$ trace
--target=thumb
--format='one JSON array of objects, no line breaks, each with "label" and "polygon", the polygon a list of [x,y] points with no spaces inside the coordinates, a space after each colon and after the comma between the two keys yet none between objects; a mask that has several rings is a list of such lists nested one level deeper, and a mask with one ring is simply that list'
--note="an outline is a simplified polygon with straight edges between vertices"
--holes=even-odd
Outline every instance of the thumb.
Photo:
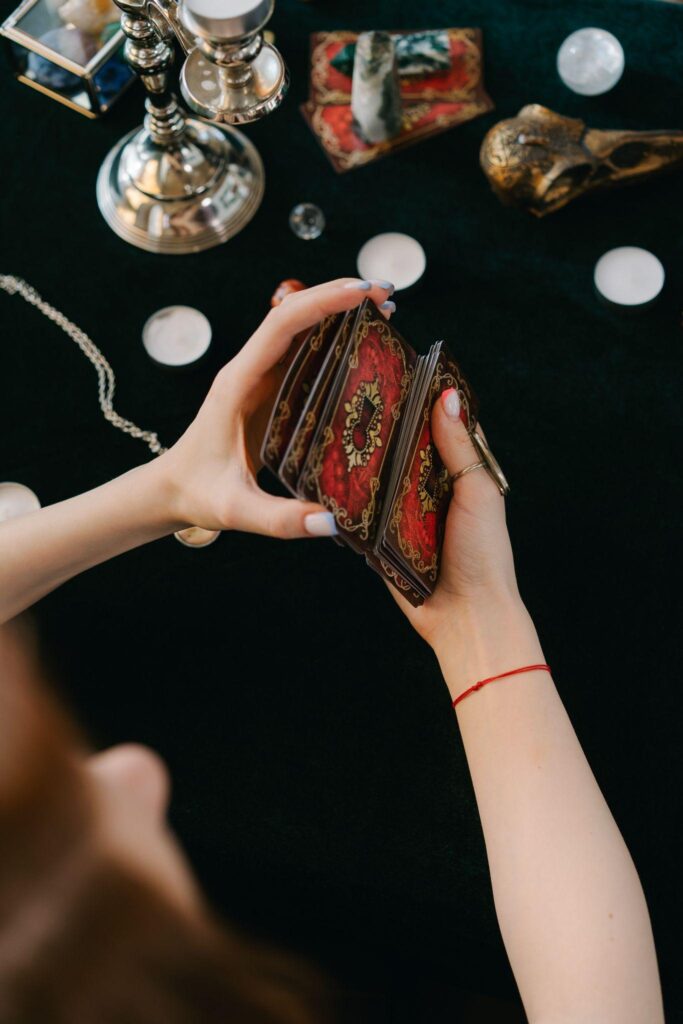
[{"label": "thumb", "polygon": [[233,529],[284,539],[311,537],[334,536],[337,532],[336,523],[332,514],[318,504],[274,496],[260,490],[245,488],[235,502],[230,525]]},{"label": "thumb", "polygon": [[[439,453],[451,477],[470,466],[484,462],[473,443],[464,421],[465,416],[457,389],[452,388],[443,392],[435,404],[432,413],[432,435]],[[453,483],[459,497],[464,497],[475,502],[487,502],[497,496],[500,500],[500,491],[484,467],[470,471]]]}]

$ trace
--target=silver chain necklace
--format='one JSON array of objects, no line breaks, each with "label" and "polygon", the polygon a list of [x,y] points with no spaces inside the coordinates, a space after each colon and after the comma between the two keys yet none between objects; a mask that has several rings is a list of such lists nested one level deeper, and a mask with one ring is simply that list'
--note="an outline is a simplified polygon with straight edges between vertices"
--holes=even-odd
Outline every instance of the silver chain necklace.
[{"label": "silver chain necklace", "polygon": [[166,449],[162,446],[156,433],[152,431],[144,430],[115,411],[113,404],[116,381],[113,369],[103,354],[88,335],[59,311],[41,297],[37,291],[22,279],[13,275],[0,275],[0,288],[10,295],[18,294],[28,303],[34,306],[46,317],[52,321],[72,339],[95,368],[98,378],[98,399],[103,416],[111,425],[134,438],[144,441],[153,455],[162,454]]},{"label": "silver chain necklace", "polygon": [[[113,369],[103,354],[88,335],[54,307],[43,299],[36,290],[21,278],[13,275],[0,274],[0,288],[10,295],[18,294],[28,303],[34,306],[47,318],[53,322],[73,340],[96,370],[98,381],[98,399],[103,416],[111,425],[132,437],[144,441],[153,455],[160,455],[166,451],[155,432],[142,429],[115,411],[113,404],[116,381]],[[183,545],[195,548],[208,546],[219,536],[219,532],[192,526],[173,534]]]}]

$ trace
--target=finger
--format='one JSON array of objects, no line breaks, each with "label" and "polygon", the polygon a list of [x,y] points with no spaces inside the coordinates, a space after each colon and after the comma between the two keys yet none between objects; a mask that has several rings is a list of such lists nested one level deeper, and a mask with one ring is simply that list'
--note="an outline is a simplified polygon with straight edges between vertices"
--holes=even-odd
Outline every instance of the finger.
[{"label": "finger", "polygon": [[[449,389],[443,393],[435,404],[432,414],[432,427],[433,439],[450,476],[482,461],[472,442],[464,421],[464,416],[457,390]],[[459,495],[465,494],[475,500],[479,497],[487,499],[496,495],[500,498],[499,490],[486,469],[482,468],[468,473],[453,483]]]},{"label": "finger", "polygon": [[283,539],[332,536],[338,533],[333,515],[318,504],[273,496],[259,490],[250,490],[237,496],[230,525],[235,529]]},{"label": "finger", "polygon": [[260,376],[278,362],[298,333],[315,325],[326,316],[354,309],[366,298],[371,298],[380,308],[386,317],[396,309],[389,297],[394,287],[388,282],[373,282],[350,278],[343,278],[291,294],[278,306],[272,309],[236,358],[249,375]]}]

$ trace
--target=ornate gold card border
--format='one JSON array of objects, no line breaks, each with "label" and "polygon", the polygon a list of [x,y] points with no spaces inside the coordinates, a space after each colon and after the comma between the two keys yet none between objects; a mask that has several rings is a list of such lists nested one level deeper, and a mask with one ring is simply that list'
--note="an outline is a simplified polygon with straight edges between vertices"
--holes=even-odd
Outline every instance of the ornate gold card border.
[{"label": "ornate gold card border", "polygon": [[[307,474],[305,484],[312,483],[315,487],[319,501],[332,511],[338,525],[348,533],[358,532],[360,539],[367,540],[375,511],[380,482],[379,476],[370,478],[370,495],[368,503],[362,511],[359,521],[354,521],[347,509],[340,505],[334,497],[323,495],[320,488],[320,481],[326,448],[335,440],[335,434],[330,426],[325,426],[320,443],[312,454],[310,469]],[[358,368],[358,352],[361,341],[366,337],[372,327],[376,328],[378,334],[393,354],[400,355],[404,370],[401,380],[400,400],[390,411],[393,422],[385,447],[389,446],[397,422],[401,416],[414,374],[414,369],[406,364],[406,352],[394,337],[388,324],[384,319],[369,319],[365,315],[358,327],[352,350],[347,361],[347,371],[344,382],[339,393],[340,400],[349,377],[348,370]]]}]

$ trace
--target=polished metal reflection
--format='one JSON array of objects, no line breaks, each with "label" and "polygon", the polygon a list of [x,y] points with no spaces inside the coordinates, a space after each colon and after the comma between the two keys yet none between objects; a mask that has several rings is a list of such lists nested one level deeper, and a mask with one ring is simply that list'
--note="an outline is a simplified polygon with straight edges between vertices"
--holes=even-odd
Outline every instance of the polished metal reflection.
[{"label": "polished metal reflection", "polygon": [[[145,124],[122,138],[105,159],[98,176],[97,195],[100,211],[115,232],[130,243],[151,252],[179,254],[204,250],[231,238],[251,219],[262,200],[264,186],[263,164],[254,146],[231,125],[249,123],[277,108],[288,88],[288,73],[278,50],[263,40],[262,29],[273,11],[273,0],[254,0],[239,17],[221,17],[221,0],[115,0],[122,11],[121,25],[127,38],[125,55],[147,90]],[[175,38],[188,56],[181,71],[181,90],[187,103],[202,119],[186,117],[167,85]]]},{"label": "polished metal reflection", "polygon": [[582,120],[563,116],[537,103],[522,108],[516,117],[499,122],[485,135],[480,154],[480,162],[494,192],[503,203],[521,207],[540,217],[560,209],[572,200],[594,190],[639,181],[643,178],[683,164],[683,131],[635,131],[590,129]]},{"label": "polished metal reflection", "polygon": [[274,0],[256,0],[250,10],[241,18],[220,14],[221,1],[182,0],[180,14],[183,27],[196,38],[196,48],[189,54],[180,74],[181,94],[194,111],[217,122],[232,124],[244,124],[258,119],[280,106],[288,87],[288,72],[280,55],[273,45],[264,41],[261,30],[273,13]]}]

